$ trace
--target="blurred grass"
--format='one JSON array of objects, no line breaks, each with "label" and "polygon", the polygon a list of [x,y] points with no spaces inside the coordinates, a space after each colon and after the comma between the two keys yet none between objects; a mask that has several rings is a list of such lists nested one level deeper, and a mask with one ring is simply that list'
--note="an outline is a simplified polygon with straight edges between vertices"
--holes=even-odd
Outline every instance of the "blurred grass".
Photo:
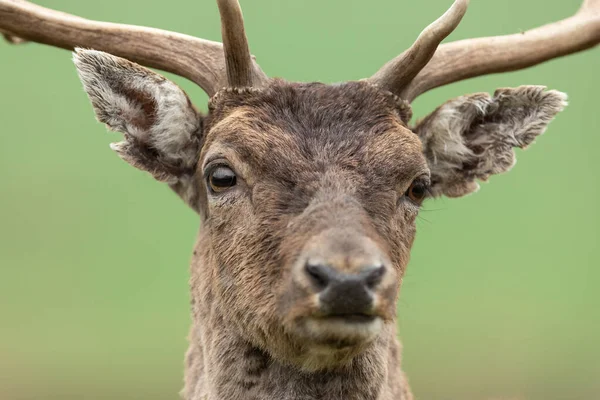
[{"label": "blurred grass", "polygon": [[[14,46],[0,45],[0,400],[137,399],[176,399],[181,383],[189,315],[187,266],[199,220],[167,188],[119,160],[107,147],[118,138],[96,122],[67,52],[33,44]],[[445,100],[463,94],[525,84],[542,84],[569,93],[570,105],[530,150],[518,153],[519,164],[507,175],[495,177],[476,194],[462,199],[429,202],[420,216],[419,232],[399,305],[401,336],[405,347],[404,365],[418,398],[434,400],[508,398],[536,400],[590,400],[600,397],[600,292],[599,216],[598,105],[600,50],[593,50],[514,73],[483,77],[445,87],[422,96],[414,105],[417,117],[423,116]],[[267,73],[292,80],[333,82],[366,77],[409,45],[421,29],[444,11],[450,0],[396,1],[242,0],[252,50]],[[172,0],[168,4],[130,0],[91,2],[70,0],[44,0],[36,3],[89,18],[159,27],[218,41],[221,36],[215,2]],[[472,2],[469,12],[451,40],[516,32],[572,15],[580,1],[507,0]],[[174,77],[204,110],[207,96],[189,82]]]}]

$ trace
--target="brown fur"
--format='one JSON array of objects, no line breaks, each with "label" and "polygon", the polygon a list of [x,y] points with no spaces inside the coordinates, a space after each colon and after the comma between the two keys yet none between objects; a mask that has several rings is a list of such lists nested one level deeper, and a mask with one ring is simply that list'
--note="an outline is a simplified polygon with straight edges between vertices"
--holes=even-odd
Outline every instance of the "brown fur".
[{"label": "brown fur", "polygon": [[[203,217],[191,264],[192,326],[190,331],[183,396],[187,400],[320,400],[408,400],[413,398],[401,367],[401,350],[396,331],[396,302],[415,234],[415,221],[419,206],[404,194],[414,181],[431,181],[432,194],[462,195],[474,190],[475,179],[483,179],[512,167],[512,147],[528,146],[564,104],[564,95],[535,87],[500,90],[492,97],[482,94],[459,98],[443,105],[415,128],[417,136],[406,125],[410,117],[410,106],[389,93],[362,81],[335,85],[290,83],[274,79],[265,89],[224,89],[211,99],[208,115],[194,125],[195,109],[172,87],[167,94],[179,100],[176,105],[151,96],[162,83],[147,70],[135,69],[136,91],[127,97],[130,76],[122,73],[117,57],[105,56],[116,72],[105,85],[102,75],[90,73],[90,65],[103,64],[102,55],[88,58],[83,54],[77,68],[84,69],[82,80],[101,120],[110,120],[111,126],[125,133],[127,161],[146,171],[165,173],[172,188]],[[377,299],[373,311],[381,323],[377,329],[361,329],[342,321],[340,330],[315,329],[323,324],[314,291],[298,269],[310,252],[327,256],[337,270],[352,274],[375,257],[386,266],[384,278],[373,291]],[[220,194],[209,191],[205,176],[213,163],[224,163],[236,173],[238,184]],[[141,102],[156,105],[150,128],[140,130],[130,106]],[[190,118],[188,123],[166,122],[168,107]],[[132,65],[123,59],[122,70],[132,71]],[[126,96],[125,103],[113,93]]]},{"label": "brown fur", "polygon": [[[400,279],[395,280],[386,327],[379,339],[360,348],[344,349],[321,365],[307,365],[307,353],[315,340],[298,334],[287,319],[292,315],[306,313],[299,301],[286,302],[291,264],[309,238],[327,228],[338,227],[347,230],[356,225],[382,247],[386,248],[399,278],[404,272],[413,238],[416,207],[403,203],[399,197],[417,174],[426,173],[427,168],[417,137],[402,124],[391,97],[363,83],[351,83],[335,87],[318,84],[288,84],[281,82],[261,91],[227,91],[212,101],[199,162],[198,182],[202,184],[202,165],[215,152],[225,157],[244,180],[243,187],[221,199],[210,199],[205,190],[201,190],[200,207],[203,223],[191,269],[194,318],[191,349],[188,355],[188,368],[195,372],[187,375],[185,398],[246,399],[404,399],[408,391],[399,367],[399,353],[395,327],[395,301]],[[365,99],[369,99],[370,107],[365,107]]]}]

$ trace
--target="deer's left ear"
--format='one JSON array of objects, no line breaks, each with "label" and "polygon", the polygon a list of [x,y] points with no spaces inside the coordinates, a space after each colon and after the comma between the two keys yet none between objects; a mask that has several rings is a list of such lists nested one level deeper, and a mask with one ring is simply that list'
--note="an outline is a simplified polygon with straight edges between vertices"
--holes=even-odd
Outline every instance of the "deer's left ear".
[{"label": "deer's left ear", "polygon": [[542,86],[522,86],[517,88],[508,88],[498,89],[493,96],[483,93],[459,97],[444,104],[418,124],[414,130],[422,141],[425,155],[430,166],[433,194],[459,197],[478,190],[479,186],[476,180],[486,181],[491,175],[509,171],[515,163],[514,147],[525,148],[534,141],[537,136],[543,133],[548,124],[566,105],[567,95],[557,91],[547,91]]},{"label": "deer's left ear", "polygon": [[146,68],[124,59],[100,51],[77,49],[74,55],[74,62],[98,119],[112,130],[123,133],[124,141],[111,144],[111,148],[123,159],[135,167],[151,173],[155,179],[175,185],[184,177],[193,174],[200,150],[201,118],[184,92],[176,84]]}]

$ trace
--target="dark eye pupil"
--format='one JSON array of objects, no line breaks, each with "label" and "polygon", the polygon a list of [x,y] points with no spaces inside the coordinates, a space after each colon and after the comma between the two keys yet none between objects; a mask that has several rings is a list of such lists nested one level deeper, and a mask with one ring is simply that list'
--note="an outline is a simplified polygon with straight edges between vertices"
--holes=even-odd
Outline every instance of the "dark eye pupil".
[{"label": "dark eye pupil", "polygon": [[411,191],[413,195],[414,196],[418,198],[422,197],[425,195],[425,191],[424,187],[420,185],[417,185],[413,187]]},{"label": "dark eye pupil", "polygon": [[210,178],[210,183],[211,187],[215,190],[228,188],[234,186],[236,183],[236,176],[234,172],[230,169],[226,167],[218,167],[211,173]]},{"label": "dark eye pupil", "polygon": [[410,187],[407,192],[407,196],[414,202],[418,204],[421,204],[425,198],[427,194],[427,189],[425,185],[417,183],[413,183]]}]

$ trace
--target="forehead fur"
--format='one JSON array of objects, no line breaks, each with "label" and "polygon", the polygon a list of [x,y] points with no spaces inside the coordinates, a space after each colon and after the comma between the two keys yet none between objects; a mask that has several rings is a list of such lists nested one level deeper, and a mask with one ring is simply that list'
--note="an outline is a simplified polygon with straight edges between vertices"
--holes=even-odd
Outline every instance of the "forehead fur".
[{"label": "forehead fur", "polygon": [[[223,119],[225,114],[240,106],[248,106],[256,110],[260,109],[277,118],[276,111],[281,110],[290,110],[304,123],[300,128],[320,127],[329,121],[335,125],[341,122],[354,124],[389,117],[394,114],[399,121],[407,121],[411,116],[411,109],[409,104],[390,93],[365,82],[353,81],[330,85],[319,83],[294,83],[274,78],[266,88],[256,89],[250,88],[234,89],[225,89],[215,95],[210,101],[211,115],[213,121]],[[286,118],[284,122],[292,122]],[[324,115],[330,118],[324,120]]]},{"label": "forehead fur", "polygon": [[404,119],[409,118],[410,109],[408,105],[390,94],[364,82],[351,82],[334,85],[315,83],[304,84],[275,81],[268,88],[260,89],[224,90],[211,99],[204,146],[204,151],[216,142],[234,149],[242,158],[260,168],[277,169],[289,175],[295,167],[305,168],[304,161],[325,166],[335,164],[342,167],[358,168],[371,162],[377,162],[380,167],[389,171],[422,167],[424,163],[419,138],[407,128]]}]

